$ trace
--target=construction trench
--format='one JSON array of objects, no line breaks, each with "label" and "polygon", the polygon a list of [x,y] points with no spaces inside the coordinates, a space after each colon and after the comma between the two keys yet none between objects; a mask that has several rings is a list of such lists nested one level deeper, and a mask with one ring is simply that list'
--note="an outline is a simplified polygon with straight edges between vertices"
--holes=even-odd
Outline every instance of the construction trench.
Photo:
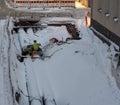
[{"label": "construction trench", "polygon": [[[53,26],[59,26],[57,27],[61,26],[65,26],[67,30],[70,35],[71,36],[67,39],[70,40],[80,40],[79,33],[79,32],[76,27],[75,24],[71,23],[72,22],[65,21],[61,22],[63,21],[57,22],[59,21],[52,23],[49,22],[48,24],[40,24],[39,21],[34,21],[30,20],[24,21],[26,20],[19,20],[19,22],[15,21],[14,22],[14,26],[12,32],[12,33],[16,32],[14,33],[18,33],[20,28],[22,28],[26,33],[28,29],[31,28],[32,28],[33,32],[36,32],[38,30],[42,30],[46,28],[46,27]],[[21,92],[23,91],[19,92],[21,93],[17,93],[16,91],[15,96],[15,98],[18,103],[19,103],[20,94],[25,94]],[[43,104],[41,105],[46,105],[44,101],[44,97],[42,97],[42,102],[41,99],[38,99],[39,102]],[[29,99],[31,97],[25,96],[28,97],[29,104],[30,105],[31,105],[32,101],[36,99]],[[115,71],[116,70],[112,71],[112,75],[113,73],[115,77],[116,76],[116,78],[120,76],[118,75],[115,75]],[[54,100],[54,105],[56,105],[55,98]],[[26,88],[30,87],[29,86],[28,84]]]},{"label": "construction trench", "polygon": [[[32,11],[29,9],[25,11],[23,10],[16,10],[19,8],[9,8],[4,1],[5,0],[1,0],[0,3],[0,7],[5,9],[1,9],[0,14],[0,19],[6,19],[8,22],[8,24],[6,28],[7,32],[9,37],[13,35],[14,31],[15,32],[17,33],[21,27],[26,33],[27,29],[32,28],[33,32],[37,30],[41,29],[41,30],[47,27],[48,26],[58,26],[58,27],[63,25],[65,26],[67,30],[70,35],[70,40],[74,40],[73,39],[77,40],[81,39],[79,37],[79,33],[76,28],[75,25],[68,22],[64,22],[57,24],[49,24],[45,25],[39,24],[35,24],[42,18],[62,17],[73,18],[84,18],[85,13],[90,9],[84,8],[86,9],[74,9],[76,8],[70,9],[65,9],[65,11],[62,10],[50,12],[48,11],[47,13],[47,10],[34,12],[34,10]],[[39,99],[35,99],[37,98],[31,99],[34,97],[30,97],[29,91],[27,96],[23,91],[19,90],[21,89],[16,90],[12,83],[11,79],[12,77],[10,73],[13,72],[14,72],[10,65],[10,54],[8,54],[9,60],[8,65],[9,63],[9,70],[4,71],[8,74],[9,74],[9,81],[8,81],[10,84],[9,88],[6,84],[3,85],[7,86],[4,91],[6,92],[10,90],[11,90],[11,94],[10,96],[6,96],[11,100],[12,100],[12,103],[9,103],[9,105],[18,105],[20,100],[21,100],[21,96],[24,97],[25,97],[25,99],[29,101],[29,105],[31,105],[34,100],[39,101],[40,104],[44,105],[44,97],[43,97]],[[8,29],[9,23],[11,17],[13,18],[14,26],[12,30],[10,30]],[[24,19],[20,19],[19,22],[16,20],[15,19],[18,18],[22,18]],[[9,50],[11,50],[11,46],[9,43]],[[26,82],[26,91],[27,89],[28,84]],[[54,105],[56,105],[54,98],[53,101]],[[17,81],[19,80],[15,80],[13,81]],[[9,53],[11,52],[9,51],[8,51]],[[6,75],[5,73],[4,75]]]},{"label": "construction trench", "polygon": [[[32,28],[33,32],[35,32],[40,29],[41,30],[47,27],[52,26],[56,26],[60,27],[61,26],[65,26],[67,30],[70,35],[70,37],[66,40],[80,40],[81,39],[79,33],[80,33],[76,27],[75,24],[71,23],[72,22],[65,21],[61,22],[63,21],[57,22],[59,21],[52,23],[45,24],[43,25],[44,24],[39,24],[39,21],[35,20],[37,21],[33,20],[35,21],[29,20],[25,21],[24,19],[22,20],[21,20],[18,22],[15,21],[14,24],[14,28],[13,26],[12,34],[14,32],[18,33],[18,30],[21,28],[23,28],[24,31],[27,32],[28,28]],[[120,88],[120,80],[119,82],[120,79],[119,72],[118,68],[119,70],[119,66],[117,69],[114,69],[114,68],[111,70],[112,74],[116,79],[116,82],[119,88]]]},{"label": "construction trench", "polygon": [[[79,33],[80,33],[76,27],[76,25],[68,21],[61,21],[53,22],[55,23],[50,22],[47,24],[40,24],[39,21],[35,20],[37,21],[28,20],[26,21],[21,19],[18,21],[14,21],[13,25],[14,24],[12,31],[11,29],[11,35],[13,36],[15,32],[18,35],[20,29],[24,30],[27,34],[27,30],[30,28],[32,29],[33,33],[34,33],[39,30],[43,30],[48,27],[54,26],[58,27],[65,26],[70,36],[66,39],[66,43],[68,39],[69,40],[79,40],[81,39],[79,35]],[[20,98],[21,100],[21,95],[26,96],[24,97],[28,98],[29,105],[31,105],[34,100],[39,101],[40,105],[48,105],[46,104],[45,103],[45,96],[41,97],[43,98],[38,99],[31,97],[30,93],[29,92],[29,84],[27,82],[27,78],[26,81],[26,88],[28,95],[24,95],[26,94],[19,88],[18,90],[20,91],[14,91],[13,93],[15,98],[14,98],[19,105]],[[56,103],[56,99],[55,101],[54,96],[52,100],[53,104],[51,105],[57,105]],[[25,71],[26,75],[26,79],[27,77],[27,71]],[[26,69],[26,64],[25,67]],[[24,61],[23,63],[25,63]]]}]

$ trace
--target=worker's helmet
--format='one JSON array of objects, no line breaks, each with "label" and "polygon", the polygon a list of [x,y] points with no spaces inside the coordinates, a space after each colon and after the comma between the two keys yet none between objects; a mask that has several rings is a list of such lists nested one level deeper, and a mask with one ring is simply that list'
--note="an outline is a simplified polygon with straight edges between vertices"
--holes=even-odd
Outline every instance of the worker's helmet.
[{"label": "worker's helmet", "polygon": [[38,41],[34,40],[34,44],[35,43]]}]

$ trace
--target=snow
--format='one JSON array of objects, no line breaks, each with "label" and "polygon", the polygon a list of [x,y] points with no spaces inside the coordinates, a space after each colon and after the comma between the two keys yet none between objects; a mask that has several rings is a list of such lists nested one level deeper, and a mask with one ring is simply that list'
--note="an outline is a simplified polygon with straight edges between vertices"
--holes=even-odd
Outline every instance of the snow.
[{"label": "snow", "polygon": [[[42,19],[43,23],[55,21],[62,21],[67,20],[75,23],[80,33],[81,40],[72,40],[68,41],[68,43],[60,45],[54,44],[50,44],[48,40],[54,37],[60,40],[64,41],[70,36],[67,31],[65,26],[56,27],[54,26],[49,26],[43,30],[39,30],[34,33],[31,27],[26,32],[21,28],[18,33],[12,33],[14,34],[8,37],[8,33],[4,33],[4,29],[6,22],[5,20],[0,20],[0,27],[1,32],[0,41],[0,53],[1,51],[0,60],[0,95],[4,97],[0,97],[0,105],[12,105],[12,98],[10,104],[8,104],[9,101],[5,98],[11,93],[9,88],[6,91],[4,87],[10,87],[10,84],[8,84],[9,78],[9,73],[4,78],[4,69],[10,71],[11,79],[13,88],[13,92],[20,92],[21,98],[19,104],[20,105],[29,105],[29,100],[32,99],[32,105],[40,105],[42,96],[47,100],[47,105],[55,105],[53,100],[55,99],[57,105],[120,105],[120,92],[117,86],[114,78],[111,73],[111,59],[108,58],[113,52],[108,51],[109,47],[95,36],[91,30],[87,27],[85,25],[84,19],[56,18],[53,19],[51,18]],[[51,58],[43,60],[39,59],[31,59],[30,57],[25,59],[23,63],[19,62],[16,57],[16,54],[20,54],[21,52],[20,48],[25,46],[29,44],[32,44],[35,39],[42,45],[43,49],[45,45],[49,45],[45,51],[46,55],[54,54]],[[10,55],[10,61],[11,62],[7,61],[9,53]],[[9,29],[13,28],[11,22]],[[16,100],[14,105],[18,105]],[[9,37],[11,41],[9,45]],[[3,55],[7,58],[3,58],[2,56]],[[7,67],[10,63],[10,68]],[[9,46],[11,48],[8,50]],[[14,99],[15,100],[15,96]]]},{"label": "snow", "polygon": [[[6,33],[6,29],[5,28],[7,24],[7,21],[3,20],[1,20],[0,23],[1,24],[0,28],[1,32],[0,39],[0,84],[1,82],[0,89],[0,94],[1,96],[0,101],[0,105],[5,105],[3,104],[8,105],[8,104],[11,105],[14,103],[10,100],[12,100],[11,87],[9,78],[9,74],[8,69],[9,69],[8,56],[8,49],[9,45],[8,36]],[[7,85],[4,85],[5,84]]]}]

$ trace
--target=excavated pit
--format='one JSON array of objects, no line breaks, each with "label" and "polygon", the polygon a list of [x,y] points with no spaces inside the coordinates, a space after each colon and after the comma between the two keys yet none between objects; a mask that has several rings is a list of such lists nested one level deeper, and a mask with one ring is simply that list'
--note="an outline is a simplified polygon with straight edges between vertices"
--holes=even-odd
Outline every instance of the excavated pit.
[{"label": "excavated pit", "polygon": [[47,27],[52,26],[59,26],[57,27],[61,26],[65,26],[69,34],[71,35],[69,39],[68,37],[68,39],[78,40],[82,38],[79,37],[79,32],[77,28],[76,29],[76,25],[68,21],[61,21],[57,22],[59,21],[53,23],[49,23],[42,25],[44,24],[40,24],[38,20],[33,20],[35,21],[29,20],[24,21],[26,20],[19,20],[19,22],[15,21],[14,24],[14,26],[12,32],[15,31],[17,33],[19,32],[17,31],[21,28],[23,28],[26,33],[28,28],[32,28],[34,33],[35,31],[40,30],[41,30]]}]

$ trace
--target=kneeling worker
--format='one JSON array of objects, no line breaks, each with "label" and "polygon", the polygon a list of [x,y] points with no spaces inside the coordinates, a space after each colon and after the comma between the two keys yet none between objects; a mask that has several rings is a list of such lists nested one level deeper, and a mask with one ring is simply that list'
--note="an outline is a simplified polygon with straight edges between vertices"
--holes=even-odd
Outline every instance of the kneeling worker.
[{"label": "kneeling worker", "polygon": [[34,40],[34,42],[32,46],[33,47],[33,51],[36,51],[37,52],[39,56],[43,56],[42,49],[38,46],[42,46],[41,45],[39,42],[38,44],[36,40]]}]

